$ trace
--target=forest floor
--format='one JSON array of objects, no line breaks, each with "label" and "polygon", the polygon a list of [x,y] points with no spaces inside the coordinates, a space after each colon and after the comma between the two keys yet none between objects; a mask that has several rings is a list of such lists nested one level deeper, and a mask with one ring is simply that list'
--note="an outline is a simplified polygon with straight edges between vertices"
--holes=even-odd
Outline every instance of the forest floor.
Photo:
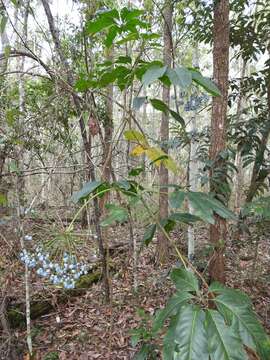
[{"label": "forest floor", "polygon": [[[131,347],[130,330],[140,326],[142,321],[137,309],[143,309],[146,314],[153,315],[155,311],[164,305],[172,292],[173,288],[168,276],[170,269],[176,264],[177,259],[173,255],[165,266],[159,268],[155,264],[155,243],[143,249],[139,257],[138,266],[138,292],[134,294],[133,287],[132,259],[127,247],[122,251],[117,250],[117,256],[113,256],[113,271],[111,275],[112,299],[111,304],[105,304],[101,281],[95,283],[86,291],[78,296],[71,297],[64,303],[57,303],[57,295],[60,291],[48,285],[39,277],[34,272],[31,276],[31,286],[32,298],[39,294],[53,303],[53,311],[32,321],[32,331],[33,345],[35,352],[35,360],[84,360],[88,359],[115,360],[127,360],[132,358],[138,348]],[[233,287],[241,289],[250,295],[256,310],[265,327],[270,331],[270,236],[261,236],[259,243],[256,262],[254,257],[256,245],[253,240],[257,231],[253,227],[251,237],[244,236],[240,242],[235,242],[231,235],[226,248],[227,264],[227,284]],[[18,259],[18,243],[13,223],[6,225],[0,225],[0,275],[2,298],[5,296],[15,302],[24,302],[24,266]],[[26,341],[26,329],[22,327],[11,330],[12,342],[18,352],[18,359],[28,360]],[[206,226],[199,226],[196,230],[198,248],[196,250],[201,263],[205,263],[207,259],[208,230]],[[118,225],[109,230],[110,245],[121,243],[128,243],[129,233],[127,226]],[[27,232],[34,234],[34,239],[42,236],[53,224],[43,222],[37,227],[38,220],[29,220],[26,227]],[[173,237],[182,251],[186,252],[186,230],[180,229],[173,232]],[[2,333],[0,359],[8,360],[4,347],[6,334]],[[135,235],[138,240],[142,238],[143,230],[135,230]],[[91,250],[91,242],[87,247]]]}]

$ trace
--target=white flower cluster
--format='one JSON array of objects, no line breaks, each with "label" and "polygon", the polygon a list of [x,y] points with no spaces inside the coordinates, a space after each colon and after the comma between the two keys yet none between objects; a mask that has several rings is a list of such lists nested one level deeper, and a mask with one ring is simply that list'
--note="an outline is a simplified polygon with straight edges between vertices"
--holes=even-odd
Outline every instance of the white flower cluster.
[{"label": "white flower cluster", "polygon": [[32,254],[25,249],[20,253],[20,257],[21,261],[28,265],[29,268],[36,269],[37,274],[45,278],[47,278],[55,285],[62,285],[66,289],[71,289],[75,288],[75,282],[79,279],[82,274],[87,274],[89,270],[89,266],[81,262],[77,262],[74,256],[66,253],[65,252],[63,256],[62,261],[58,262],[52,262],[48,253],[46,253],[38,246]]}]

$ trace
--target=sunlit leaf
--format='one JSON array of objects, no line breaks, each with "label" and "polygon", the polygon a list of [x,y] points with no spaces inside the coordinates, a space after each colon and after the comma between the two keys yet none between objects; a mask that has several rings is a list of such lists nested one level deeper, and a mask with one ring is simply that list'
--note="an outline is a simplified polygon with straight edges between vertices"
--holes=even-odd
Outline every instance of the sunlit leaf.
[{"label": "sunlit leaf", "polygon": [[145,151],[145,149],[140,145],[138,145],[134,147],[130,154],[130,155],[134,156],[138,156],[142,155]]}]

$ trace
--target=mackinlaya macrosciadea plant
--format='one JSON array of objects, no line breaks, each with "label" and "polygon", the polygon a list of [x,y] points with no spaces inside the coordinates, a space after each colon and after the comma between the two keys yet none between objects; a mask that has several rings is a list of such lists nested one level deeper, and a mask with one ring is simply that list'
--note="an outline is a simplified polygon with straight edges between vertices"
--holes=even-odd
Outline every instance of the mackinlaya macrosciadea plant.
[{"label": "mackinlaya macrosciadea plant", "polygon": [[[159,332],[167,329],[163,341],[163,360],[248,360],[248,352],[252,351],[257,354],[260,360],[270,360],[270,342],[268,337],[252,308],[251,302],[247,295],[237,290],[231,289],[217,283],[209,285],[191,264],[176,249],[184,267],[172,270],[171,279],[176,287],[176,291],[164,309],[158,311],[154,317],[152,329],[148,331],[145,327],[133,330],[133,346],[140,341],[142,346],[133,359],[140,360],[155,359],[155,344],[149,340],[159,337]],[[152,220],[144,235],[144,242],[147,246],[152,239],[157,228],[161,228],[169,238],[169,233],[177,222],[183,222],[191,224],[199,220],[203,220],[209,223],[214,223],[214,214],[231,219],[235,217],[224,205],[209,194],[189,191],[185,192],[175,185],[174,190],[170,195],[170,203],[173,211],[168,218],[155,221],[155,216],[148,207],[146,197],[153,194],[153,189],[146,189],[133,180],[123,180],[110,184],[103,181],[87,182],[82,189],[73,195],[73,201],[83,203],[78,213],[95,197],[102,196],[106,192],[116,190],[133,199],[129,204],[134,204],[134,198],[145,206]],[[115,205],[110,208],[109,216],[100,225],[107,226],[117,221],[124,221],[127,217],[127,210],[121,206]],[[180,209],[185,197],[191,201],[194,209],[194,215],[174,211]],[[133,170],[129,173],[133,176],[137,176],[140,171]]]},{"label": "mackinlaya macrosciadea plant", "polygon": [[251,302],[248,296],[238,290],[228,288],[218,283],[213,283],[209,287],[204,284],[200,287],[198,279],[191,270],[183,268],[177,268],[171,271],[171,280],[175,283],[176,291],[163,309],[158,311],[153,318],[152,328],[148,331],[147,337],[141,328],[132,331],[132,342],[135,346],[140,340],[142,345],[133,360],[140,360],[153,359],[154,345],[147,343],[147,339],[154,339],[159,337],[159,332],[164,330],[166,322],[166,331],[163,341],[162,355],[163,360],[249,360],[248,354],[253,353],[253,358],[264,360],[270,359],[270,340],[253,310]]}]

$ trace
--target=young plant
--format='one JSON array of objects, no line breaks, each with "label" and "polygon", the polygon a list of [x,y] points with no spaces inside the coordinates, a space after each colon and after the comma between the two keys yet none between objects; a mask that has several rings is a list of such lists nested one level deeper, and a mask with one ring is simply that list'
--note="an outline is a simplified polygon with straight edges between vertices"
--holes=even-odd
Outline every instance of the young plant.
[{"label": "young plant", "polygon": [[153,319],[152,336],[157,337],[159,332],[163,329],[167,320],[169,321],[166,333],[163,340],[163,347],[162,351],[164,360],[197,360],[201,359],[210,360],[248,360],[248,353],[253,352],[262,360],[270,359],[270,341],[267,335],[252,308],[252,304],[248,296],[238,290],[228,288],[218,283],[214,283],[208,287],[200,285],[196,276],[189,270],[182,268],[177,268],[171,271],[171,280],[175,283],[176,290],[164,309],[158,311]]}]

